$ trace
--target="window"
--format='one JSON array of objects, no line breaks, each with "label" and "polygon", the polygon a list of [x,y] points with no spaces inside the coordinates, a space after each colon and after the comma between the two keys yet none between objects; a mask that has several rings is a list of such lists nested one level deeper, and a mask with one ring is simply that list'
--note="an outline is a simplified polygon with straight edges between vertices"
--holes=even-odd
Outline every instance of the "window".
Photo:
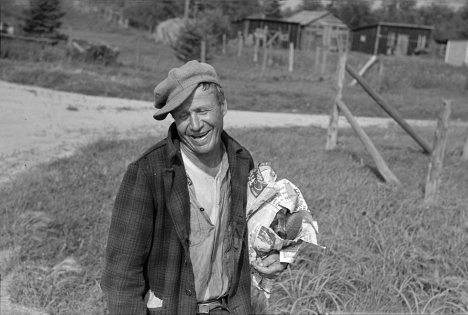
[{"label": "window", "polygon": [[418,48],[425,48],[426,46],[426,40],[427,40],[425,35],[418,35],[417,49]]},{"label": "window", "polygon": [[391,32],[390,31],[387,35],[387,46],[389,47],[393,47],[395,42],[395,33]]},{"label": "window", "polygon": [[366,42],[366,36],[364,35],[360,35],[360,42]]}]

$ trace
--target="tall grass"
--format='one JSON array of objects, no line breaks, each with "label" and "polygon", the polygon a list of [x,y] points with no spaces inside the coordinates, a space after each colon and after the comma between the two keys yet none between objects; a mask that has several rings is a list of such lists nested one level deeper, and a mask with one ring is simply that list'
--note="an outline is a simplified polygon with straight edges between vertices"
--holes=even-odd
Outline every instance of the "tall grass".
[{"label": "tall grass", "polygon": [[54,45],[29,41],[10,39],[3,36],[0,48],[0,58],[22,61],[37,62],[60,62],[66,60],[67,56],[66,50],[64,46],[60,44]]},{"label": "tall grass", "polygon": [[[324,151],[325,130],[312,128],[293,128],[289,129],[236,130],[229,133],[251,150],[256,162],[271,161],[280,178],[288,178],[301,189],[318,222],[321,235],[320,242],[327,250],[305,245],[298,261],[278,279],[268,305],[257,304],[258,313],[322,314],[326,312],[461,313],[468,311],[468,231],[466,206],[468,202],[468,166],[460,160],[461,146],[465,130],[452,130],[440,190],[440,201],[436,206],[426,207],[423,203],[423,188],[429,159],[410,138],[398,130],[387,131],[375,130],[368,132],[391,168],[403,183],[401,187],[390,187],[379,180],[372,162],[352,131],[340,132],[339,149],[329,152]],[[15,301],[44,308],[55,314],[103,314],[105,305],[98,286],[113,200],[127,164],[158,139],[150,137],[134,141],[102,140],[83,148],[77,155],[47,164],[17,178],[0,191],[1,237],[0,248],[21,248],[19,255],[11,267],[15,281],[10,289]],[[61,269],[56,266],[70,256],[76,260],[76,266]],[[425,136],[432,136],[431,130]]]}]

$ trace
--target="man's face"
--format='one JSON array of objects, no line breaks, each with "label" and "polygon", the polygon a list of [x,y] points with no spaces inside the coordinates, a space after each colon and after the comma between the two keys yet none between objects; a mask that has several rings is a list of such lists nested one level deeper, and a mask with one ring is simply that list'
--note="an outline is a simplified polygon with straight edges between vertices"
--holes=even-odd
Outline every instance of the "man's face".
[{"label": "man's face", "polygon": [[191,96],[172,112],[176,124],[177,130],[183,144],[195,155],[203,158],[215,153],[220,149],[221,135],[223,128],[223,118],[227,111],[227,107],[226,102],[220,106],[211,88],[204,90],[199,86]]}]

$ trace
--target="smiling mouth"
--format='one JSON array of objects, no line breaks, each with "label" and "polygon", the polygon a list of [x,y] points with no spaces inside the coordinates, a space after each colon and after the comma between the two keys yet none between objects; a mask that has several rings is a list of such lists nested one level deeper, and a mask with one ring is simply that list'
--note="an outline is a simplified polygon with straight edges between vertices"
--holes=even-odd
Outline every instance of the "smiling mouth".
[{"label": "smiling mouth", "polygon": [[198,141],[205,139],[207,135],[208,135],[211,130],[209,131],[208,131],[204,133],[196,135],[191,135],[190,137],[195,140]]}]

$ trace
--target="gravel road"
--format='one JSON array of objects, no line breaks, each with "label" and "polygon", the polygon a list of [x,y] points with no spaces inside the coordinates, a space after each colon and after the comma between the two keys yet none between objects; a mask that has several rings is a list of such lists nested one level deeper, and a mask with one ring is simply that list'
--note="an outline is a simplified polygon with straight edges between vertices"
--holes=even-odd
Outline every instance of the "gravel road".
[{"label": "gravel road", "polygon": [[[36,165],[54,158],[66,156],[72,154],[76,148],[92,141],[103,137],[113,139],[138,137],[150,134],[165,134],[171,118],[161,122],[153,120],[152,115],[154,109],[150,102],[105,97],[89,96],[80,94],[56,91],[38,87],[21,85],[0,81],[0,151],[0,184],[6,182],[19,172],[30,169]],[[326,128],[328,121],[328,115],[316,115],[238,111],[230,110],[225,118],[225,129],[240,128],[265,127],[315,126]],[[377,118],[357,117],[361,126],[388,126],[393,120],[386,118]],[[430,125],[435,123],[428,121],[408,121],[414,125]],[[340,117],[339,126],[345,128],[349,126],[344,117]]]}]

